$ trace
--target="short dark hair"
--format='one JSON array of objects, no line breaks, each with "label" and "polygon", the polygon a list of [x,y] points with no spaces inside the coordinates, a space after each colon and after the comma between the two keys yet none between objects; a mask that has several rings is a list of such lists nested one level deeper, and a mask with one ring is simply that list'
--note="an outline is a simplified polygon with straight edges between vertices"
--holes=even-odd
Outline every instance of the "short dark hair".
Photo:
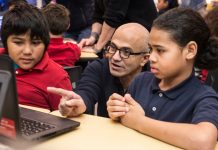
[{"label": "short dark hair", "polygon": [[7,47],[7,40],[10,35],[21,35],[30,32],[30,36],[32,40],[34,38],[36,37],[42,40],[42,41],[45,45],[45,49],[47,49],[50,40],[49,33],[48,25],[46,20],[38,8],[35,7],[27,4],[23,5],[25,4],[20,5],[18,4],[12,9],[8,11],[4,14],[3,19],[1,30],[1,36],[2,42],[7,52],[8,45]]},{"label": "short dark hair", "polygon": [[70,24],[70,19],[69,14],[70,16],[69,10],[67,8],[60,4],[47,4],[42,10],[42,11],[44,15],[47,19],[47,21],[49,25],[50,32],[55,35],[59,35],[62,34],[67,31],[68,28]]},{"label": "short dark hair", "polygon": [[191,41],[195,41],[196,42],[198,47],[197,52],[197,54],[195,60],[195,66],[201,69],[213,69],[218,67],[218,39],[210,35],[210,31],[207,25],[204,20],[200,15],[200,14],[196,12],[193,10],[186,8],[175,8],[173,9],[168,11],[160,16],[153,22],[153,26],[152,27],[162,30],[166,31],[171,35],[171,39],[179,45],[179,46],[184,47]]}]

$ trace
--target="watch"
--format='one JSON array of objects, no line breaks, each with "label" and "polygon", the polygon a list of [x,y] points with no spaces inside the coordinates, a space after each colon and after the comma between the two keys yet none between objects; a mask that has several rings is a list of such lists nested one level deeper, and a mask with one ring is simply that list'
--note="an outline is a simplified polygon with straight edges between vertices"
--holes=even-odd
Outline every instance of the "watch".
[{"label": "watch", "polygon": [[99,38],[99,33],[95,32],[91,32],[91,36],[95,38],[96,42]]}]

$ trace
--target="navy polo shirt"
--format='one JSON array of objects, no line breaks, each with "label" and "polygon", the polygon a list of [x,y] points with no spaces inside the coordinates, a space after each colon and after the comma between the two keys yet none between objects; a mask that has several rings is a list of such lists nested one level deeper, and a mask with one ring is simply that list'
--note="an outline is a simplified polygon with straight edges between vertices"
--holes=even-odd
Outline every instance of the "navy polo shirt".
[{"label": "navy polo shirt", "polygon": [[194,73],[187,79],[178,85],[166,91],[163,91],[158,87],[159,81],[152,73],[144,72],[137,76],[133,82],[130,86],[128,91],[131,95],[143,108],[145,112],[145,115],[151,118],[164,121],[170,122],[187,123],[191,123],[196,124],[202,122],[210,122],[214,124],[218,129],[218,96],[212,88],[202,84],[194,75]]}]

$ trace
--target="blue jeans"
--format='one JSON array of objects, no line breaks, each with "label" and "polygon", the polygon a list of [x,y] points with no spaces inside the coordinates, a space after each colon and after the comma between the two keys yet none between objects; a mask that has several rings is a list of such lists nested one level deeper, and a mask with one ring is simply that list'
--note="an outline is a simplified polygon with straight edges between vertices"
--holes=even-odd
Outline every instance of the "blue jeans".
[{"label": "blue jeans", "polygon": [[181,7],[186,7],[191,8],[195,10],[198,10],[202,8],[202,6],[203,8],[206,3],[206,0],[181,0]]},{"label": "blue jeans", "polygon": [[78,44],[81,40],[81,39],[85,38],[89,38],[91,33],[91,27],[88,27],[80,31],[74,32],[67,32],[65,35],[65,37],[75,39],[73,40],[77,41]]}]

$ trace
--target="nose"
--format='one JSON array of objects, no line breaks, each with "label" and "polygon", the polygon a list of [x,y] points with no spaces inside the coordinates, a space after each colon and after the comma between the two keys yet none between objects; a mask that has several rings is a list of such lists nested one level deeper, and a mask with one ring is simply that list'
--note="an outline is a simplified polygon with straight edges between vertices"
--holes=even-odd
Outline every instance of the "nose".
[{"label": "nose", "polygon": [[120,54],[119,50],[117,50],[112,57],[112,59],[119,61],[123,60],[122,59],[122,57],[121,59],[119,52]]},{"label": "nose", "polygon": [[156,62],[157,60],[156,56],[154,52],[151,52],[149,56],[149,61],[152,62]]},{"label": "nose", "polygon": [[28,55],[32,54],[32,46],[29,44],[25,44],[23,50],[23,54]]}]

